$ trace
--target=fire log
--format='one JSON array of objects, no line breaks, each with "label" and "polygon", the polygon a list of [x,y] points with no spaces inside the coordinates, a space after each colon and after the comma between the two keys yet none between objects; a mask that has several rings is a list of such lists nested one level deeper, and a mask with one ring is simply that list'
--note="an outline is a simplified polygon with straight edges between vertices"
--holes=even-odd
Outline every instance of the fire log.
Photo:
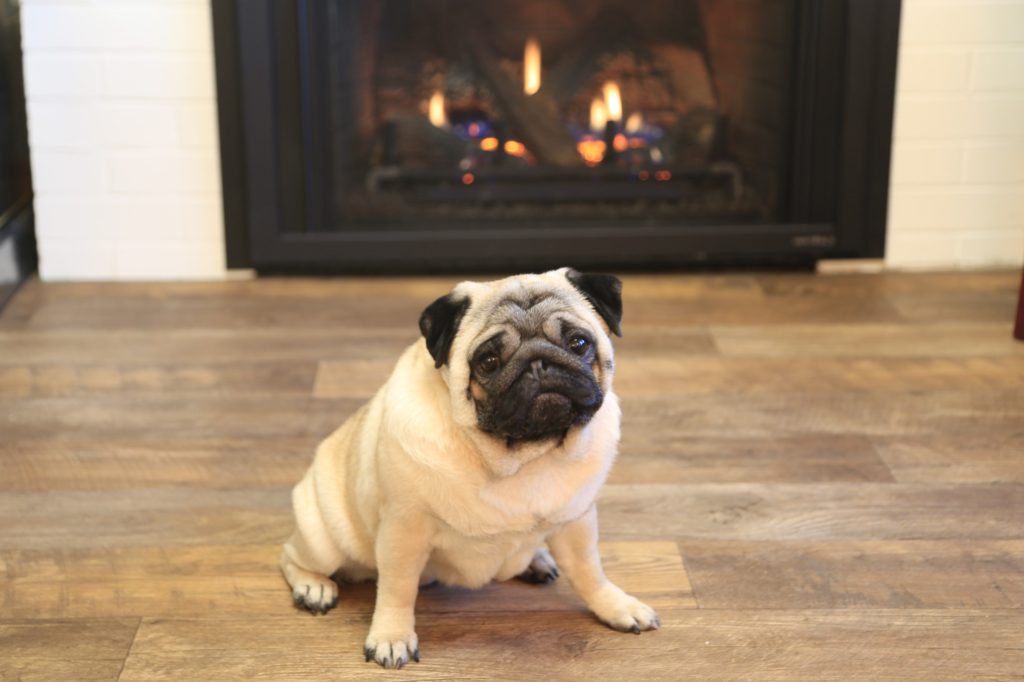
[{"label": "fire log", "polygon": [[554,101],[542,91],[530,96],[524,94],[520,83],[515,82],[506,75],[484,41],[471,29],[462,32],[469,61],[489,86],[509,122],[520,135],[530,151],[542,164],[565,168],[579,167],[584,164],[577,151],[575,142],[560,118]]}]

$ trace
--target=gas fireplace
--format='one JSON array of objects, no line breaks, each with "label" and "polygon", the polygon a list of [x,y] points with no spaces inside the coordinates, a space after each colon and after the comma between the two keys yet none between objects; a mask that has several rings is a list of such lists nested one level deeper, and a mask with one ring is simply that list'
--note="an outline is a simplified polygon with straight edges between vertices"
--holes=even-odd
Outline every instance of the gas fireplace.
[{"label": "gas fireplace", "polygon": [[255,3],[214,3],[228,245],[232,264],[267,269],[411,270],[455,268],[472,270],[538,268],[561,263],[613,267],[699,263],[807,263],[822,257],[882,255],[898,11],[893,0],[362,0],[271,0]]}]

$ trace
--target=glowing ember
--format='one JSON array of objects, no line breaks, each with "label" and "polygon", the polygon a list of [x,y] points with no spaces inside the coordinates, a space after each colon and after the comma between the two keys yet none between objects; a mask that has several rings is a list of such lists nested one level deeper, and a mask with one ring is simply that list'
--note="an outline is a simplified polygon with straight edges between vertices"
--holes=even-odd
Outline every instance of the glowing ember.
[{"label": "glowing ember", "polygon": [[639,179],[642,181],[646,181],[649,179],[650,175],[648,171],[647,170],[643,170],[639,172]]},{"label": "glowing ember", "polygon": [[511,156],[521,157],[525,155],[526,149],[524,144],[515,140],[509,140],[505,142],[504,148],[505,152]]},{"label": "glowing ember", "polygon": [[480,140],[480,148],[484,151],[495,151],[499,145],[499,140],[495,137],[486,137]]},{"label": "glowing ember", "polygon": [[607,113],[607,120],[616,121],[621,121],[622,117],[622,102],[619,87],[614,81],[607,81],[603,87],[603,91],[604,101]]},{"label": "glowing ember", "polygon": [[481,128],[479,123],[474,122],[470,123],[467,129],[468,134],[472,137],[479,137]]},{"label": "glowing ember", "polygon": [[614,136],[613,141],[613,147],[616,151],[621,152],[625,151],[628,147],[629,143],[625,135],[619,133]]},{"label": "glowing ember", "polygon": [[428,117],[432,125],[440,128],[447,126],[447,117],[445,111],[445,99],[442,92],[439,90],[434,92],[429,101],[428,110]]},{"label": "glowing ember", "polygon": [[586,165],[593,166],[600,164],[604,157],[606,150],[606,143],[602,140],[585,138],[577,143],[577,149],[580,155],[583,159]]},{"label": "glowing ember", "polygon": [[596,97],[591,103],[590,114],[590,129],[596,132],[602,132],[605,128],[608,118],[608,112],[604,101]]},{"label": "glowing ember", "polygon": [[633,134],[639,133],[643,126],[643,120],[642,116],[639,112],[635,112],[629,116],[626,121],[624,127],[626,133]]},{"label": "glowing ember", "polygon": [[524,53],[524,83],[523,87],[525,95],[533,95],[541,88],[541,49],[538,41],[533,38],[529,38],[525,44]]},{"label": "glowing ember", "polygon": [[671,179],[672,175],[670,171],[666,170],[659,170],[655,172],[655,179],[659,181],[667,181]]},{"label": "glowing ember", "polygon": [[471,173],[465,173],[462,177],[462,183],[467,186],[473,184],[475,180],[475,176]]}]

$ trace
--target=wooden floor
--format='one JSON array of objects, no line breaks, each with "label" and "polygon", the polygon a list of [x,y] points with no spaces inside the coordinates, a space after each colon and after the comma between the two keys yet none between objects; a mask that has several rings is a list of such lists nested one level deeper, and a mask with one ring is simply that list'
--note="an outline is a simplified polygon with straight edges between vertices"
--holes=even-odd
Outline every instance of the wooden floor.
[{"label": "wooden floor", "polygon": [[1018,272],[910,276],[627,276],[625,337],[619,345],[617,386],[625,412],[621,457],[600,502],[608,574],[660,610],[663,628],[640,636],[615,633],[594,622],[564,585],[499,584],[477,592],[432,588],[421,594],[417,622],[424,662],[396,673],[363,662],[362,645],[372,609],[373,586],[344,587],[340,606],[323,618],[296,611],[275,564],[290,524],[288,491],[307,465],[314,446],[379,386],[400,349],[416,337],[418,312],[453,283],[445,278],[284,280],[206,284],[28,284],[0,317],[0,679],[74,680],[370,679],[847,680],[1024,679],[1024,345],[1010,340]]}]

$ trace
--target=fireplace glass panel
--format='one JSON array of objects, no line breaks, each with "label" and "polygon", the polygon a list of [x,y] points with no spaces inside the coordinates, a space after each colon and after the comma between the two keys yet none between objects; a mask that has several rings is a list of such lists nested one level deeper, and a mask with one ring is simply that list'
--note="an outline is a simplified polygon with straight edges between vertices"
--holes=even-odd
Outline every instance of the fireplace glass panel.
[{"label": "fireplace glass panel", "polygon": [[319,219],[311,222],[320,229],[433,229],[454,225],[504,226],[749,224],[785,221],[796,20],[795,0],[368,0],[335,0],[329,3],[300,3],[300,12],[323,12],[300,23],[318,32],[325,59],[313,54],[307,69],[315,97],[304,99],[306,118],[329,112],[316,129],[324,135],[303,141],[310,159],[319,159]]}]

